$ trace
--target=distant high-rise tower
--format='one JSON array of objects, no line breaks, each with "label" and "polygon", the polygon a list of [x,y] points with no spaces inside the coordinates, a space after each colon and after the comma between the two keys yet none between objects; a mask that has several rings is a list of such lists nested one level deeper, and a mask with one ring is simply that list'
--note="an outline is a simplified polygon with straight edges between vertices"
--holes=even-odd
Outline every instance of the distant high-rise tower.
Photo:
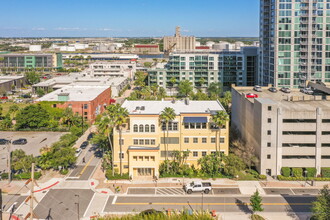
[{"label": "distant high-rise tower", "polygon": [[297,88],[306,86],[306,80],[311,81],[315,81],[330,82],[330,4],[329,0],[261,0],[260,9],[260,60],[259,83],[264,85],[271,84],[280,87],[288,87]]}]

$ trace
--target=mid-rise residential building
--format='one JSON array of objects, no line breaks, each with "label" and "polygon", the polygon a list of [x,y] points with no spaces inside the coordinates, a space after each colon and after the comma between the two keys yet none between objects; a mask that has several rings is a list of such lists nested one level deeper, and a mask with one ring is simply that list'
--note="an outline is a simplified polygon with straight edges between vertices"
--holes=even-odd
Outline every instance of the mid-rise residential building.
[{"label": "mid-rise residential building", "polygon": [[[173,151],[191,151],[185,163],[198,167],[197,162],[199,158],[216,151],[216,145],[219,147],[221,152],[228,153],[228,124],[220,129],[212,122],[212,115],[219,111],[225,111],[219,101],[191,101],[187,100],[157,101],[130,101],[126,100],[121,107],[128,109],[129,114],[127,122],[123,127],[120,135],[119,130],[114,130],[114,166],[118,173],[120,170],[120,156],[122,159],[122,168],[124,173],[129,173],[129,176],[134,179],[139,178],[148,178],[159,177],[159,166],[166,158],[166,154],[171,160]],[[161,112],[167,107],[173,108],[176,115],[175,119],[167,125],[159,120]],[[164,143],[168,143],[168,149],[166,150]]]},{"label": "mid-rise residential building", "polygon": [[18,54],[11,53],[7,54],[2,54],[3,59],[0,63],[0,67],[4,72],[4,70],[9,71],[9,70],[18,71],[29,69],[41,68],[45,71],[47,71],[51,70],[55,68],[61,68],[62,66],[62,54],[59,53],[55,54]]},{"label": "mid-rise residential building", "polygon": [[330,2],[326,0],[262,0],[260,6],[260,69],[259,73],[260,84],[266,85],[271,84],[277,87],[293,87],[291,88],[305,87],[307,81],[315,81],[330,82],[330,34],[329,30],[330,26]]},{"label": "mid-rise residential building", "polygon": [[[300,168],[316,168],[319,175],[322,167],[330,167],[330,96],[325,94],[321,95],[307,95],[294,88],[291,93],[284,93],[280,91],[276,93],[270,92],[266,87],[262,89],[262,92],[255,92],[252,87],[232,87],[232,108],[231,127],[236,128],[241,135],[246,144],[255,148],[255,152],[259,160],[257,167],[258,171],[262,174],[273,175],[281,175],[281,167]],[[250,93],[258,94],[258,98],[247,98],[253,97]]]},{"label": "mid-rise residential building", "polygon": [[196,42],[196,38],[192,36],[181,36],[180,29],[180,27],[176,27],[176,31],[174,36],[166,36],[163,38],[164,44],[164,50],[165,52],[180,51],[194,51],[195,49]]},{"label": "mid-rise residential building", "polygon": [[[183,80],[188,80],[197,88],[206,88],[213,82],[222,84],[225,90],[229,90],[231,85],[235,84],[239,86],[251,86],[256,84],[258,69],[258,47],[244,47],[238,51],[221,51],[213,52],[209,51],[205,52],[174,52],[170,54],[169,61],[165,66],[153,68],[148,70],[148,85],[157,84],[162,87],[172,89],[172,84],[170,80],[174,77],[176,80],[177,84]],[[204,84],[201,86],[201,80],[203,77]]]},{"label": "mid-rise residential building", "polygon": [[81,116],[87,121],[91,123],[95,121],[97,115],[102,114],[106,106],[111,104],[111,89],[109,86],[105,86],[99,85],[100,86],[82,85],[67,85],[44,96],[36,100],[36,102],[49,102],[53,103],[53,108],[71,108],[74,114],[77,114]]}]

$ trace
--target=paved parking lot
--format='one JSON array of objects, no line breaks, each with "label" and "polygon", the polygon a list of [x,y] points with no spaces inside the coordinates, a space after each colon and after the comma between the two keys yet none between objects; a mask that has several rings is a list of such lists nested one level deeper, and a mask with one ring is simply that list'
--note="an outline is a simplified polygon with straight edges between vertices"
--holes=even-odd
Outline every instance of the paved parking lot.
[{"label": "paved parking lot", "polygon": [[[20,138],[26,138],[28,143],[24,145],[12,145],[11,147],[11,151],[13,151],[17,149],[21,149],[25,151],[25,153],[29,155],[32,154],[36,156],[40,155],[40,149],[47,146],[51,146],[53,142],[57,142],[60,138],[60,137],[66,133],[62,132],[23,132],[17,131],[19,132],[13,132],[1,131],[0,134],[0,139],[6,139],[14,141]],[[0,145],[0,171],[6,170],[7,168],[7,146],[5,145]]]},{"label": "paved parking lot", "polygon": [[264,192],[265,191],[267,195],[292,195],[294,194],[292,190],[287,188],[264,188]]},{"label": "paved parking lot", "polygon": [[300,195],[316,195],[318,194],[320,190],[318,189],[290,189],[295,193],[293,194]]},{"label": "paved parking lot", "polygon": [[142,188],[128,188],[127,194],[155,194],[156,189],[154,188],[144,188],[140,187]]}]

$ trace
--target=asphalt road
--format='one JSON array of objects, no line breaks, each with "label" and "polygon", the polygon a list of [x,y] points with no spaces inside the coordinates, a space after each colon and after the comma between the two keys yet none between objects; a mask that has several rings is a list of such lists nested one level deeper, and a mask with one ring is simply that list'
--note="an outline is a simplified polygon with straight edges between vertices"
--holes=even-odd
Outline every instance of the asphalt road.
[{"label": "asphalt road", "polygon": [[[34,212],[38,218],[42,219],[65,220],[70,220],[78,218],[78,210],[79,212],[79,218],[82,218],[94,194],[93,190],[85,189],[51,189],[46,195],[40,202],[34,210]],[[79,203],[79,208],[77,207]]]},{"label": "asphalt road", "polygon": [[[72,170],[67,179],[72,180],[88,180],[92,175],[97,165],[100,161],[102,157],[102,152],[98,150],[97,149],[96,147],[91,144],[89,144],[82,152],[78,158],[77,161],[76,167]],[[85,162],[83,162],[83,158],[85,158]]]},{"label": "asphalt road", "polygon": [[[203,209],[214,210],[218,212],[243,212],[247,213],[251,212],[249,204],[250,197],[240,196],[235,197],[231,196],[195,196],[160,196],[162,197],[154,196],[119,196],[114,199],[109,199],[105,207],[104,212],[120,212],[141,211],[152,208],[157,210],[172,209],[172,210],[179,209],[194,209],[199,210]],[[311,204],[316,198],[312,196],[293,196],[273,197],[267,196],[263,198],[263,202],[264,212],[310,212]]]}]

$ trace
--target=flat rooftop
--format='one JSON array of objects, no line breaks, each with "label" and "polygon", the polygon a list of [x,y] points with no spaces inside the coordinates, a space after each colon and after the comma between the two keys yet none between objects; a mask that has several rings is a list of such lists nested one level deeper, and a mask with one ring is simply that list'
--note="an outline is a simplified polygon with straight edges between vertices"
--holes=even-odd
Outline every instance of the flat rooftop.
[{"label": "flat rooftop", "polygon": [[108,86],[85,86],[69,85],[54,91],[36,100],[37,102],[46,101],[59,101],[57,97],[65,94],[69,96],[67,101],[91,101],[95,99],[97,97],[103,92],[110,87]]},{"label": "flat rooftop", "polygon": [[252,103],[257,101],[263,104],[275,104],[285,110],[286,109],[292,111],[314,111],[318,107],[326,109],[330,109],[330,100],[328,96],[328,100],[322,100],[322,95],[308,95],[301,92],[297,89],[291,89],[291,93],[285,93],[279,90],[281,89],[277,87],[278,91],[275,93],[271,92],[267,89],[270,87],[262,87],[262,92],[257,92],[253,90],[253,87],[231,87],[235,90],[242,95],[250,93],[257,94],[259,98],[245,98]]},{"label": "flat rooftop", "polygon": [[[179,115],[185,113],[210,113],[214,111],[225,111],[223,107],[219,101],[195,101],[189,100],[189,104],[186,104],[185,100],[176,100],[175,102],[171,101],[164,100],[160,101],[133,101],[125,100],[122,106],[128,110],[129,114],[143,115],[154,114],[159,115],[163,111],[165,107],[170,107],[174,109],[176,114]],[[141,110],[141,107],[144,107],[144,110]],[[136,110],[138,106],[140,110]]]}]

